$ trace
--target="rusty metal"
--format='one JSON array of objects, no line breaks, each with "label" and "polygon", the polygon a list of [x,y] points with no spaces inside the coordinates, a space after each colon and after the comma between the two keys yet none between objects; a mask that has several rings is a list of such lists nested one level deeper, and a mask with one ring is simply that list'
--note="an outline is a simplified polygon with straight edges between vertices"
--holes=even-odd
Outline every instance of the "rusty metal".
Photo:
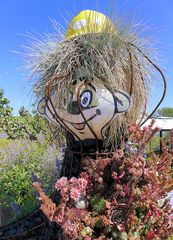
[{"label": "rusty metal", "polygon": [[82,153],[83,148],[82,143],[79,137],[73,132],[72,132],[63,120],[58,114],[51,99],[51,98],[52,82],[56,80],[63,80],[66,76],[65,77],[61,77],[60,79],[60,77],[56,78],[56,76],[51,79],[50,80],[47,85],[46,92],[46,104],[49,100],[50,102],[50,103],[54,111],[54,114],[51,110],[48,105],[47,103],[47,106],[49,110],[55,118],[55,119],[59,125],[61,125],[62,127],[66,126],[64,127],[70,132],[79,140],[81,148],[80,152]]},{"label": "rusty metal", "polygon": [[132,54],[129,49],[127,49],[129,54],[130,64],[131,78],[130,91],[129,90],[130,95],[131,97],[133,93],[134,81],[134,72],[133,63]]},{"label": "rusty metal", "polygon": [[164,99],[165,98],[167,85],[166,84],[166,79],[162,71],[161,70],[149,57],[138,47],[136,45],[129,42],[128,41],[128,45],[129,45],[133,47],[141,54],[142,54],[143,57],[147,59],[147,60],[160,74],[162,78],[164,86],[163,93],[160,100],[154,109],[148,116],[140,125],[141,126],[150,118],[151,118],[156,111],[159,107]]},{"label": "rusty metal", "polygon": [[[109,157],[111,154],[111,156],[116,152],[112,151],[108,151],[110,152],[100,152],[96,153],[96,152],[91,153],[85,152],[82,153],[83,156],[98,156],[96,157],[104,156]],[[71,153],[80,155],[81,153],[76,151],[72,151],[69,149],[68,149],[65,151],[71,152]]]},{"label": "rusty metal", "polygon": [[[58,236],[62,235],[61,234],[61,231],[60,226],[55,223],[50,222],[40,209],[39,205],[35,210],[26,216],[14,223],[9,224],[0,228],[0,240],[23,240],[27,239],[32,240],[59,240]],[[57,193],[54,192],[51,196],[54,200]],[[49,231],[49,229],[51,230],[53,231]]]},{"label": "rusty metal", "polygon": [[[23,235],[27,234],[28,231],[32,231],[34,230],[42,227],[44,223],[44,220],[46,220],[46,217],[41,213],[40,209],[38,209],[33,212],[20,220],[16,223],[9,224],[0,228],[0,240],[11,239],[21,239],[21,235]],[[10,234],[11,230],[11,229],[15,228],[16,230],[20,229],[22,225],[25,221],[29,221],[29,219],[33,217],[33,219],[35,214],[37,216],[38,213],[43,215],[42,216],[43,222],[42,221],[34,226],[30,228],[28,226],[27,230],[24,230],[19,233],[16,232],[16,234]]]},{"label": "rusty metal", "polygon": [[[137,62],[138,67],[140,72],[142,82],[145,89],[146,89],[144,77],[142,73],[140,64],[138,59],[136,55],[134,55],[134,57]],[[147,99],[145,99],[144,108],[144,110],[141,117],[140,121],[138,123],[139,127],[141,124],[143,119],[146,114],[147,110]]]},{"label": "rusty metal", "polygon": [[77,92],[77,100],[78,106],[80,113],[82,116],[86,124],[90,130],[93,135],[94,135],[96,142],[96,157],[99,152],[98,139],[96,134],[89,124],[88,125],[88,121],[85,117],[82,111],[82,109],[80,103],[80,91],[82,87],[86,85],[86,83],[83,83],[79,84]]}]

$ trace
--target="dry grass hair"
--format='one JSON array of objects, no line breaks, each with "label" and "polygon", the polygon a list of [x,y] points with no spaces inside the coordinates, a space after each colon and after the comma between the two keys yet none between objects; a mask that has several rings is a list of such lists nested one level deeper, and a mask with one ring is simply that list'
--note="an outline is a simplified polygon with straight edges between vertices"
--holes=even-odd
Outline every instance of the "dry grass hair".
[{"label": "dry grass hair", "polygon": [[156,70],[147,58],[151,58],[152,60],[153,51],[150,47],[151,43],[144,39],[140,35],[140,31],[136,31],[131,24],[124,26],[117,19],[114,23],[116,29],[116,33],[111,33],[109,27],[102,32],[78,36],[67,41],[61,27],[57,23],[56,26],[57,34],[53,35],[45,35],[42,40],[37,40],[29,47],[27,49],[28,66],[31,71],[31,76],[36,76],[36,80],[34,86],[35,91],[39,97],[43,97],[46,93],[46,88],[53,76],[59,76],[61,80],[52,81],[51,89],[57,91],[57,100],[59,104],[63,104],[62,100],[65,95],[68,100],[71,79],[81,74],[78,70],[83,68],[91,80],[92,84],[97,84],[102,83],[112,91],[123,90],[131,95],[133,104],[128,113],[122,114],[118,114],[114,121],[111,124],[108,136],[108,142],[114,142],[117,132],[120,137],[125,134],[125,130],[128,125],[135,122],[145,114],[148,97],[150,92],[151,80],[156,71]]}]

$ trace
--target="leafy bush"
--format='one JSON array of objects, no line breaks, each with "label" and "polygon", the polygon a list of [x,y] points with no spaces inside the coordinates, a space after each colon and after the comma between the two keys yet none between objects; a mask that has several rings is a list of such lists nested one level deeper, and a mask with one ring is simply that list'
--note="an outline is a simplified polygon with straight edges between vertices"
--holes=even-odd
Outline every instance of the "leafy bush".
[{"label": "leafy bush", "polygon": [[10,139],[21,139],[25,138],[31,140],[36,140],[37,138],[37,134],[41,133],[39,132],[41,131],[45,133],[46,137],[50,138],[50,131],[48,131],[48,124],[40,115],[35,112],[32,114],[22,106],[19,110],[19,116],[13,116],[12,112],[13,110],[14,109],[10,106],[10,102],[4,95],[4,93],[2,89],[0,89],[0,132],[6,133]]},{"label": "leafy bush", "polygon": [[[48,195],[52,192],[56,178],[58,177],[58,170],[56,167],[56,160],[58,153],[57,148],[53,145],[49,145],[46,141],[40,142],[42,143],[25,141],[21,142],[17,141],[11,141],[7,147],[0,148],[0,205],[8,207],[11,206],[14,211],[14,217],[20,212],[20,214],[24,215],[33,210],[39,203],[35,196],[35,192],[32,186],[32,180],[36,178],[35,176],[44,183],[44,188]],[[16,211],[17,208],[22,211]]]},{"label": "leafy bush", "polygon": [[8,139],[4,138],[0,138],[0,148],[2,148],[8,145],[11,141]]}]

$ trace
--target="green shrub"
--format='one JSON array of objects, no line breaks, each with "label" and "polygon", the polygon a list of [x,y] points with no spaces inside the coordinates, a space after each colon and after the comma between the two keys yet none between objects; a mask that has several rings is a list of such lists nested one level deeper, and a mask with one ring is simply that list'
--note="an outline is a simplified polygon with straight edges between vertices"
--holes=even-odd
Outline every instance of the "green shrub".
[{"label": "green shrub", "polygon": [[[37,207],[39,203],[35,195],[34,190],[32,186],[32,179],[33,175],[37,176],[38,180],[42,181],[45,191],[49,194],[51,194],[54,188],[55,182],[58,176],[58,171],[56,167],[56,160],[58,153],[57,149],[53,146],[49,145],[45,140],[41,143],[37,142],[18,142],[12,141],[8,145],[8,147],[4,147],[0,149],[0,205],[8,207],[11,206],[18,206],[22,211],[22,215],[25,215],[30,212]],[[13,214],[16,215],[16,212]]]},{"label": "green shrub", "polygon": [[0,138],[0,148],[2,148],[8,145],[11,141],[11,140],[4,138]]}]

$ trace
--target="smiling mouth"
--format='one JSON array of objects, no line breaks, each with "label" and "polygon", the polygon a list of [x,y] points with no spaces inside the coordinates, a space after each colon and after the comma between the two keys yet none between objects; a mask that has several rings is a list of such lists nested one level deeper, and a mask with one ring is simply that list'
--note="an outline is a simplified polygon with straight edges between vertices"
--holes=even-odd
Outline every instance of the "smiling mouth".
[{"label": "smiling mouth", "polygon": [[95,114],[89,118],[87,119],[85,119],[87,120],[80,123],[75,123],[65,120],[65,121],[69,123],[76,129],[80,131],[84,129],[88,122],[95,118],[97,115],[101,115],[101,112],[98,108],[96,111],[96,114]]},{"label": "smiling mouth", "polygon": [[79,130],[83,130],[85,128],[86,124],[87,123],[76,123],[78,124],[74,123],[71,123],[71,124],[75,129]]}]

